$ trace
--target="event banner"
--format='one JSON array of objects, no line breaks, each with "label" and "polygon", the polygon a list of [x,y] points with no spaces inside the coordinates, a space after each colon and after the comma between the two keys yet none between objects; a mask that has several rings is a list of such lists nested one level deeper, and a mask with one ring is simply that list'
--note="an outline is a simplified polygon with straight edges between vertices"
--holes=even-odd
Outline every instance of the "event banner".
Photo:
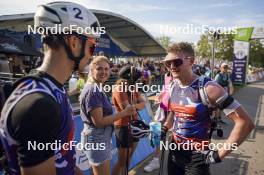
[{"label": "event banner", "polygon": [[251,28],[238,28],[237,30],[237,34],[235,36],[235,40],[240,41],[249,41],[251,37],[253,31],[253,27],[249,27]]},{"label": "event banner", "polygon": [[247,62],[249,54],[249,42],[241,41],[234,41],[234,51],[233,64],[232,81],[236,84],[245,84],[246,82],[246,72]]}]

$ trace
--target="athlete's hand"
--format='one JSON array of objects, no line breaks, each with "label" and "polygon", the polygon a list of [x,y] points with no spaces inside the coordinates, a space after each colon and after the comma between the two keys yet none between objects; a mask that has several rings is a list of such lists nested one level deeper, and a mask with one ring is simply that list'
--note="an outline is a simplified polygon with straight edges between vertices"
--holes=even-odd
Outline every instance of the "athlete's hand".
[{"label": "athlete's hand", "polygon": [[161,136],[161,141],[165,141],[166,140],[166,136],[168,129],[167,127],[163,125],[161,129],[161,134],[160,138]]},{"label": "athlete's hand", "polygon": [[221,159],[220,159],[218,151],[210,150],[205,150],[207,151],[194,152],[192,156],[192,161],[194,166],[197,166],[205,164],[211,164],[220,163],[221,161]]},{"label": "athlete's hand", "polygon": [[127,105],[125,109],[124,110],[126,114],[126,116],[131,115],[135,113],[136,113],[136,109],[134,105]]}]

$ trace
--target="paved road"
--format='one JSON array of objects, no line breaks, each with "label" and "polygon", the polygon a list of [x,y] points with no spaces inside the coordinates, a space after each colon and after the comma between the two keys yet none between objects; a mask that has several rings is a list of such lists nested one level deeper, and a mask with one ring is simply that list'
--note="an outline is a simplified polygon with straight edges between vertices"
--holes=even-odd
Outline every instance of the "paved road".
[{"label": "paved road", "polygon": [[[263,79],[241,89],[234,95],[237,100],[243,105],[250,115],[252,120],[255,124],[255,128],[245,142],[240,146],[238,150],[233,152],[226,157],[222,163],[211,166],[211,171],[212,175],[264,175],[264,79]],[[225,125],[223,125],[224,133],[224,139],[218,137],[214,133],[212,142],[216,143],[224,141],[228,136],[233,126],[234,125],[232,121],[224,117]],[[158,170],[151,173],[144,173],[143,168],[151,159],[153,157],[149,157],[149,158],[132,170],[130,171],[130,175],[158,175]],[[166,170],[166,164],[165,166],[163,175],[167,175]]]}]

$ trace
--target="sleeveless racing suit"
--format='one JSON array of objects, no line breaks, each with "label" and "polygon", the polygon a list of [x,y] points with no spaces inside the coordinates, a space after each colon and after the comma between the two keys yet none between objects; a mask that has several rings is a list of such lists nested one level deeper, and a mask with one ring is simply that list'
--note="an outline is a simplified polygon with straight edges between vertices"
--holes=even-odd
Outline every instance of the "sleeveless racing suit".
[{"label": "sleeveless racing suit", "polygon": [[[174,143],[178,146],[176,150],[170,150],[168,164],[168,175],[175,173],[180,175],[183,174],[209,174],[209,165],[203,165],[199,167],[192,167],[192,153],[193,151],[206,149],[210,141],[211,117],[212,109],[207,106],[203,104],[199,92],[199,78],[191,83],[191,85],[185,87],[181,86],[177,79],[172,84],[170,91],[170,98],[169,109],[174,112],[174,119],[172,139],[172,143]],[[208,78],[205,78],[203,84],[205,84],[212,80]]]},{"label": "sleeveless racing suit", "polygon": [[[42,93],[51,98],[57,103],[58,103],[59,109],[61,115],[59,117],[60,123],[58,131],[58,138],[56,138],[57,143],[61,143],[62,146],[65,143],[69,143],[73,140],[74,132],[73,114],[71,106],[69,102],[68,97],[64,88],[62,87],[60,88],[53,82],[57,80],[45,73],[39,73],[38,76],[42,76],[40,81],[29,77],[22,81],[15,89],[7,100],[4,107],[1,115],[0,124],[0,137],[8,159],[8,166],[10,170],[10,174],[18,175],[21,174],[19,164],[22,163],[18,161],[23,158],[19,154],[19,150],[20,143],[14,138],[13,133],[16,132],[10,125],[9,118],[10,120],[10,114],[16,104],[22,99],[27,96],[38,93]],[[58,146],[54,150],[56,171],[58,175],[74,175],[75,161],[75,150],[68,147],[63,149]],[[49,106],[45,107],[49,109]],[[44,109],[42,113],[45,113]],[[32,141],[31,139],[26,141]],[[45,123],[42,124],[45,126]]]}]

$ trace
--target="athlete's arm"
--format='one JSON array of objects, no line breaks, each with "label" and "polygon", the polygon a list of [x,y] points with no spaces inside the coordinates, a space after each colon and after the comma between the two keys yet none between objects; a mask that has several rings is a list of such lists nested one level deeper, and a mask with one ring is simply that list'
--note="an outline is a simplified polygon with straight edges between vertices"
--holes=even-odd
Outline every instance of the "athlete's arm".
[{"label": "athlete's arm", "polygon": [[[239,146],[246,138],[252,130],[254,127],[254,125],[248,114],[243,108],[244,107],[240,106],[236,108],[233,111],[227,115],[230,119],[234,121],[235,124],[228,138],[225,143],[225,144],[232,145],[236,146],[235,145]],[[207,85],[205,90],[206,90],[210,103],[214,106],[216,106],[216,101],[220,98],[224,96],[226,92],[225,91],[221,86],[215,83],[212,83]],[[223,159],[226,155],[232,151],[233,150],[226,150],[222,149],[218,151],[220,158]]]},{"label": "athlete's arm", "polygon": [[44,175],[48,174],[51,175],[56,174],[56,171],[54,157],[54,151],[49,147],[44,147],[43,151],[32,145],[37,145],[40,143],[46,144],[47,143],[54,143],[58,137],[60,125],[60,110],[59,106],[55,100],[50,96],[46,94],[42,93],[33,93],[22,98],[15,106],[10,114],[8,122],[9,129],[13,138],[17,141],[18,145],[17,151],[18,155],[18,159],[21,171],[23,175],[34,175],[32,174]]},{"label": "athlete's arm", "polygon": [[28,167],[21,167],[21,174],[24,175],[48,175],[46,174],[52,175],[56,175],[56,169],[54,165],[55,164],[55,160],[54,156],[45,161],[35,166],[27,168]]},{"label": "athlete's arm", "polygon": [[173,127],[174,119],[174,114],[175,116],[174,112],[170,111],[164,124],[164,126],[168,129],[172,128]]}]

